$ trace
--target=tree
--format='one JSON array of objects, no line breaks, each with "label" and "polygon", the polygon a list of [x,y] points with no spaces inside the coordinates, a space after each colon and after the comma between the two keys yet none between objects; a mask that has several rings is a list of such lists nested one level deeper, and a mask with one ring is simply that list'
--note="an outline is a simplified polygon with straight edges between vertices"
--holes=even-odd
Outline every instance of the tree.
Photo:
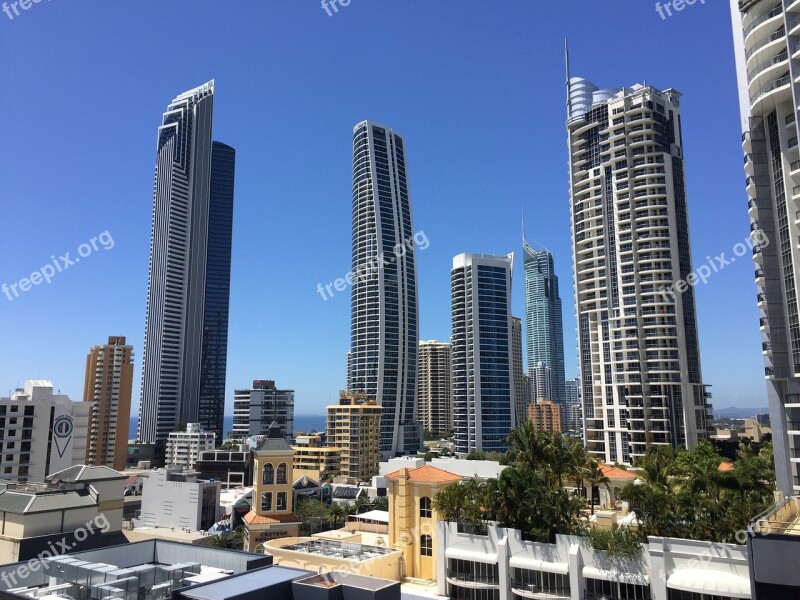
[{"label": "tree", "polygon": [[342,527],[345,524],[349,515],[349,511],[342,505],[338,504],[334,504],[329,508],[328,513],[333,522],[333,527],[338,529],[338,525],[341,521]]},{"label": "tree", "polygon": [[319,527],[321,522],[331,522],[331,515],[330,508],[324,503],[315,499],[306,499],[299,503],[295,511],[301,520],[301,524],[305,532],[312,532]]},{"label": "tree", "polygon": [[594,513],[594,508],[595,504],[594,499],[594,490],[603,484],[609,492],[610,496],[610,490],[609,486],[610,480],[603,472],[598,461],[592,459],[589,460],[584,469],[582,475],[582,479],[586,481],[591,487],[590,502],[592,516]]}]

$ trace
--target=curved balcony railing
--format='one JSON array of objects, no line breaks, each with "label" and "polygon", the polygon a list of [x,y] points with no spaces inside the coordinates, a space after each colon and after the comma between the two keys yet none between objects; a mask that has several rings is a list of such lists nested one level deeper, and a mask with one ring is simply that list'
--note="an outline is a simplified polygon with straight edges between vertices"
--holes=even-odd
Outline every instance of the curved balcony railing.
[{"label": "curved balcony railing", "polygon": [[788,51],[785,50],[774,57],[760,63],[748,72],[748,80],[751,80],[766,69],[774,65],[788,60]]},{"label": "curved balcony railing", "polygon": [[750,100],[751,104],[755,103],[760,97],[774,90],[789,84],[791,80],[790,75],[786,75],[778,79],[767,84],[751,95]]},{"label": "curved balcony railing", "polygon": [[544,587],[538,584],[518,580],[512,577],[511,582],[512,589],[524,591],[537,594],[547,594],[548,597],[557,598],[561,597],[566,598],[570,598],[570,587]]},{"label": "curved balcony railing", "polygon": [[748,60],[759,50],[770,43],[785,36],[786,35],[786,31],[784,27],[781,27],[780,29],[769,35],[761,39],[752,47],[746,52],[746,59]]},{"label": "curved balcony railing", "polygon": [[779,2],[772,10],[751,22],[744,30],[744,36],[745,38],[757,27],[764,22],[781,14],[782,12],[782,6]]},{"label": "curved balcony railing", "polygon": [[446,574],[447,578],[456,581],[468,583],[474,583],[488,585],[499,585],[499,577],[497,574],[493,575],[479,575],[472,573],[455,570],[451,569],[447,569]]}]

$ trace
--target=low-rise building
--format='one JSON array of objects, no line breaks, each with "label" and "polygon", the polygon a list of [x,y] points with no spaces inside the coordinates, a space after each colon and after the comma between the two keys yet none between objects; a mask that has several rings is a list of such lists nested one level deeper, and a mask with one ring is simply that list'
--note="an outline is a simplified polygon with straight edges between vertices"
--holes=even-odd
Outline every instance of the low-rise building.
[{"label": "low-rise building", "polygon": [[215,446],[215,433],[204,431],[199,423],[188,423],[185,431],[171,432],[168,436],[165,459],[167,467],[175,467],[187,470],[194,470],[201,453],[207,450],[213,450]]},{"label": "low-rise building", "polygon": [[10,397],[0,397],[0,480],[43,482],[49,472],[59,471],[74,465],[84,464],[86,460],[89,420],[93,407],[93,403],[73,402],[67,395],[55,394],[52,382],[43,380],[29,380]]},{"label": "low-rise building", "polygon": [[793,497],[782,501],[772,509],[756,518],[752,524],[748,533],[741,532],[742,542],[746,538],[752,587],[752,600],[793,600],[800,597],[800,573],[791,557],[796,556],[800,548],[800,497]]},{"label": "low-rise building", "polygon": [[294,462],[295,478],[304,475],[321,482],[340,475],[341,463],[339,448],[323,444],[320,435],[301,435],[296,437],[292,448],[294,452]]},{"label": "low-rise building", "polygon": [[121,534],[122,524],[124,475],[107,467],[74,466],[49,476],[46,483],[24,483],[0,482],[0,563],[32,559],[45,549],[52,555],[75,549],[84,549],[100,547],[109,543],[117,544],[125,541]]},{"label": "low-rise building", "polygon": [[219,449],[201,451],[194,468],[202,479],[214,480],[219,481],[223,490],[247,486],[252,482],[252,455],[245,445],[245,449],[235,450],[225,450]]},{"label": "low-rise building", "polygon": [[192,531],[207,530],[217,521],[220,502],[220,483],[216,481],[206,481],[198,479],[197,473],[178,470],[159,469],[154,471],[143,481],[141,501],[141,513],[138,519],[134,519],[134,526],[173,528]]}]

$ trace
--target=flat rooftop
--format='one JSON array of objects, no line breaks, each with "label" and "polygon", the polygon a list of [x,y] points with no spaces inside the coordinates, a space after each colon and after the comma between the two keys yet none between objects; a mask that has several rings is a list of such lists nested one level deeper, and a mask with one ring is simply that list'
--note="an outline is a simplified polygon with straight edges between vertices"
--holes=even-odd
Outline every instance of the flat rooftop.
[{"label": "flat rooftop", "polygon": [[313,539],[281,547],[282,550],[287,550],[328,557],[358,561],[364,561],[396,552],[392,549],[386,548],[326,539]]}]

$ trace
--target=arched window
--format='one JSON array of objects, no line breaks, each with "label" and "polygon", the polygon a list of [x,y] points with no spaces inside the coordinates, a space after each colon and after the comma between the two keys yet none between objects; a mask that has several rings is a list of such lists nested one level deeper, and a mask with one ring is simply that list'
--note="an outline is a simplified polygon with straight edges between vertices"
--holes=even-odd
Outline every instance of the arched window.
[{"label": "arched window", "polygon": [[272,463],[264,463],[263,469],[262,484],[269,485],[273,485],[274,469]]},{"label": "arched window", "polygon": [[422,535],[420,538],[420,556],[432,556],[432,535]]},{"label": "arched window", "polygon": [[281,484],[287,484],[287,463],[282,463],[278,466],[277,473],[277,479],[276,483],[280,485]]},{"label": "arched window", "polygon": [[422,518],[432,518],[432,507],[431,498],[427,497],[422,497],[420,500],[420,511],[419,516]]}]

